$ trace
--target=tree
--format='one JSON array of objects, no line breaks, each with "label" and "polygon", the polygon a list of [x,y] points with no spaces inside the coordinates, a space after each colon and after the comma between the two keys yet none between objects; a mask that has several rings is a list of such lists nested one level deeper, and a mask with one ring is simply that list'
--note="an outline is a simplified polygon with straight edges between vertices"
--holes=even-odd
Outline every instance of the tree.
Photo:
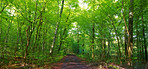
[{"label": "tree", "polygon": [[132,57],[131,59],[132,55],[133,43],[133,10],[134,6],[133,8],[134,4],[134,0],[130,0],[130,4],[129,13],[129,24],[128,28],[129,32],[128,39],[128,48],[127,46],[128,50],[128,65],[132,66]]},{"label": "tree", "polygon": [[[88,0],[49,0],[51,1],[45,0],[0,0],[0,50],[0,58],[0,65],[5,69],[9,65],[25,64],[31,66],[35,65],[40,67],[40,66],[44,67],[44,65],[57,63],[61,58],[67,54],[74,54],[80,57],[85,59],[91,63],[99,63],[99,61],[106,63],[113,63],[117,65],[127,64],[133,68],[137,68],[143,65],[148,61],[147,52],[147,38],[148,34],[147,33],[148,19],[147,14],[148,14],[147,9],[147,0],[128,0],[130,1],[122,0],[92,0],[94,1]],[[21,62],[16,60],[21,59]],[[2,60],[2,66],[1,64]]]},{"label": "tree", "polygon": [[[50,55],[52,55],[53,52],[56,39],[59,26],[61,19],[62,14],[64,6],[64,0],[62,0],[62,5],[60,13],[59,19],[57,23],[55,33],[53,41],[51,47],[50,51]],[[59,2],[59,1],[58,0],[58,2]],[[59,4],[58,3],[58,5],[59,5]]]}]

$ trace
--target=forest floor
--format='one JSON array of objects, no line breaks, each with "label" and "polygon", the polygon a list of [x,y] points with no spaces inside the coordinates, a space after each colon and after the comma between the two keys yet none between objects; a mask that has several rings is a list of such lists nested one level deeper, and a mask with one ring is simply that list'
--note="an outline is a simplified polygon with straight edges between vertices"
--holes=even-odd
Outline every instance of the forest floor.
[{"label": "forest floor", "polygon": [[[112,63],[108,64],[104,62],[94,63],[88,62],[83,59],[76,56],[77,55],[68,54],[68,55],[63,57],[59,62],[53,64],[41,66],[38,66],[34,64],[28,64],[26,65],[22,63],[10,65],[3,67],[2,69],[125,69],[125,68],[118,65]],[[0,68],[1,69],[1,67]]]},{"label": "forest floor", "polygon": [[64,59],[60,59],[62,60],[58,63],[53,64],[51,68],[52,69],[126,69],[124,68],[114,64],[107,64],[103,62],[97,63],[90,63],[80,58],[75,55],[72,55],[70,54],[64,57],[62,58]]}]

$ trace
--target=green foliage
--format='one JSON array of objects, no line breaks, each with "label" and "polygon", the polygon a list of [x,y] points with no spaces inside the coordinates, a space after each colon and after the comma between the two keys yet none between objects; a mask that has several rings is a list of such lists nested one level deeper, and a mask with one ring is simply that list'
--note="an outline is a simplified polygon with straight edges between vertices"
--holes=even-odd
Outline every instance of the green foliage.
[{"label": "green foliage", "polygon": [[[62,17],[58,17],[60,16],[61,4],[62,6],[61,0],[5,0],[1,0],[0,3],[0,54],[5,58],[15,57],[19,56],[24,57],[27,50],[27,58],[27,59],[39,65],[44,65],[48,60],[49,63],[53,63],[57,62],[65,55],[70,53],[75,54],[90,61],[104,61],[108,63],[113,62],[120,63],[119,58],[119,49],[117,40],[117,36],[119,39],[119,43],[122,57],[121,58],[122,62],[126,64],[125,46],[126,48],[125,41],[125,23],[126,21],[128,27],[129,15],[129,1],[123,0],[123,5],[121,0],[92,0],[94,1],[88,0],[65,0],[65,2],[63,10]],[[148,23],[147,25],[148,20],[148,16],[146,0],[142,1],[143,0],[134,0],[134,19],[133,17],[134,24],[133,34],[134,40],[133,55],[132,59],[135,60],[144,61],[145,55],[144,42],[144,38],[143,33],[145,34],[145,38],[148,37],[147,31]],[[54,47],[54,51],[53,55],[50,55],[50,51],[55,34],[56,27],[59,22],[58,30]],[[0,59],[0,62],[8,63],[10,61]],[[29,44],[27,49],[27,43],[29,39]],[[93,24],[95,25],[94,28],[94,33],[93,32]],[[94,58],[91,56],[94,52]],[[145,32],[142,31],[144,27]],[[141,20],[143,16],[143,21]],[[92,41],[94,39],[94,44]],[[42,64],[38,62],[42,62]],[[94,50],[93,47],[91,47],[94,46]],[[37,59],[37,61],[34,60]],[[125,17],[125,21],[124,20]]]}]

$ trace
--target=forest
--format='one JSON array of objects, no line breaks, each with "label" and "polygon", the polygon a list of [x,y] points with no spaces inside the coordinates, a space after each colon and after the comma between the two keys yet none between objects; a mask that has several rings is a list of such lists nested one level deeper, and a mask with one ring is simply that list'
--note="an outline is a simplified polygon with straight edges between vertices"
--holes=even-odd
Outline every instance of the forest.
[{"label": "forest", "polygon": [[148,69],[148,26],[148,0],[0,0],[0,69]]}]

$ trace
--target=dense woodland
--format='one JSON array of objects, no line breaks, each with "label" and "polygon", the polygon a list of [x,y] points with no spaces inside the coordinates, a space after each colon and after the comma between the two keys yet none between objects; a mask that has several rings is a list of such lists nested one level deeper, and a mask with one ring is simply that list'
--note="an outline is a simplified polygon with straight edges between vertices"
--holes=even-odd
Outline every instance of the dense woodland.
[{"label": "dense woodland", "polygon": [[148,0],[0,0],[0,68],[5,68],[9,65],[18,64],[16,63],[34,64],[40,66],[49,65],[58,62],[61,58],[67,54],[74,54],[81,58],[85,59],[89,63],[100,63],[98,62],[112,63],[123,66],[129,68],[144,68],[148,60],[148,56],[147,52],[148,48],[148,7]]}]

